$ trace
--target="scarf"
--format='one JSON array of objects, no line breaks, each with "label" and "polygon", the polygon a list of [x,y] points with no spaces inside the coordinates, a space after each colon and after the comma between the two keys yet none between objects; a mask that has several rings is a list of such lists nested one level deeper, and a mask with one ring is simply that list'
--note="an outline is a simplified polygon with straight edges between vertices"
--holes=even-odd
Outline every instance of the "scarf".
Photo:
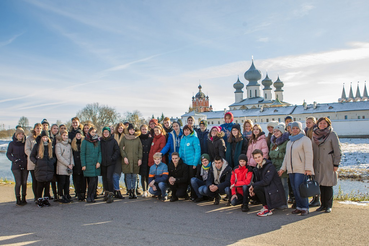
[{"label": "scarf", "polygon": [[88,142],[95,143],[98,141],[98,137],[96,133],[94,136],[91,136],[91,135],[89,132],[86,137],[86,139]]},{"label": "scarf", "polygon": [[324,143],[326,139],[327,139],[329,135],[332,131],[332,127],[330,126],[328,126],[328,127],[322,130],[318,128],[319,127],[314,128],[313,135],[313,139],[315,143],[319,146]]},{"label": "scarf", "polygon": [[220,178],[224,170],[227,166],[227,165],[224,161],[223,164],[220,170],[217,169],[214,163],[213,166],[213,170],[215,170],[214,173],[214,183],[216,184],[220,184]]},{"label": "scarf", "polygon": [[296,135],[292,136],[291,134],[289,137],[290,141],[292,142],[296,141],[300,139],[304,136],[306,135],[301,131],[300,132],[300,133]]},{"label": "scarf", "polygon": [[251,137],[252,133],[252,131],[244,131],[243,134],[243,136],[249,139]]},{"label": "scarf", "polygon": [[284,142],[289,140],[289,135],[285,134],[282,134],[281,136],[277,138],[273,135],[272,134],[271,140],[272,146],[272,150],[273,150],[278,146],[284,143]]},{"label": "scarf", "polygon": [[200,171],[200,175],[204,181],[207,180],[208,177],[208,173],[211,166],[211,163],[209,162],[210,163],[206,166],[202,165],[202,167]]}]

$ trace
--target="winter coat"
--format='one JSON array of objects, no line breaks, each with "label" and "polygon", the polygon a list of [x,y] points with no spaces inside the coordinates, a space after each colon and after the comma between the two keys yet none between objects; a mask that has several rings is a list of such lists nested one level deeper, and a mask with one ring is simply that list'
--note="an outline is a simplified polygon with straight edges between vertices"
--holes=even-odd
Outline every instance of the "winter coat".
[{"label": "winter coat", "polygon": [[57,141],[56,145],[55,146],[55,153],[57,158],[56,173],[58,175],[71,175],[67,173],[67,169],[69,165],[73,165],[74,167],[74,160],[71,146],[68,141]]},{"label": "winter coat", "polygon": [[90,142],[86,139],[82,141],[81,150],[81,163],[82,167],[86,167],[86,171],[83,171],[85,177],[96,177],[101,175],[101,168],[96,168],[96,164],[100,162],[100,165],[102,160],[101,153],[100,141],[98,141],[96,146],[91,142]]},{"label": "winter coat", "polygon": [[52,158],[49,157],[49,149],[53,149],[48,147],[53,144],[49,141],[49,145],[44,147],[44,155],[42,159],[38,157],[39,145],[39,144],[43,144],[41,138],[37,138],[37,142],[34,146],[30,155],[30,157],[31,161],[36,164],[35,165],[34,171],[36,179],[39,182],[50,182],[53,178],[54,176],[56,159],[53,154]]},{"label": "winter coat", "polygon": [[225,141],[223,140],[224,132],[221,132],[216,135],[216,136],[212,138],[211,135],[211,133],[208,134],[208,153],[210,157],[210,161],[212,162],[216,156],[219,156],[224,159],[226,158],[225,155],[226,150]]},{"label": "winter coat", "polygon": [[119,153],[119,154],[116,160],[115,164],[115,168],[114,173],[119,174],[119,176],[122,172],[122,156],[121,156],[119,147],[120,143],[122,140],[124,136],[124,134],[123,133],[119,135],[119,133],[114,133],[114,137],[117,142]]},{"label": "winter coat", "polygon": [[335,186],[337,183],[338,173],[333,171],[333,168],[339,166],[341,159],[341,155],[342,155],[340,142],[338,137],[336,133],[332,131],[324,142],[318,146],[313,140],[312,143],[314,156],[313,161],[315,175],[315,179],[320,185],[325,186]]},{"label": "winter coat", "polygon": [[7,149],[6,155],[8,159],[12,162],[11,170],[21,170],[27,169],[27,156],[25,153],[25,141],[18,141],[16,137],[14,135],[13,137],[13,141],[10,142]]},{"label": "winter coat", "polygon": [[249,186],[252,180],[253,174],[253,172],[249,172],[247,167],[246,166],[240,167],[242,166],[237,166],[232,173],[230,183],[235,186],[231,189],[231,191],[232,195],[239,194],[241,194],[243,197],[243,187],[241,187],[245,185]]},{"label": "winter coat", "polygon": [[171,161],[171,157],[173,152],[179,152],[180,144],[180,142],[183,136],[183,132],[181,128],[178,136],[174,130],[169,133],[168,135],[167,142],[165,146],[160,152],[164,155],[168,153],[169,151],[169,161]]},{"label": "winter coat", "polygon": [[221,181],[217,184],[216,184],[214,172],[217,172],[216,168],[214,163],[213,162],[209,172],[208,178],[206,182],[206,186],[208,187],[213,184],[218,186],[219,191],[220,190],[224,190],[225,188],[230,186],[230,181],[232,172],[232,168],[228,165],[227,161],[223,159],[223,162],[222,171],[220,175],[219,181]]},{"label": "winter coat", "polygon": [[174,164],[172,161],[171,161],[168,166],[169,177],[173,177],[176,178],[175,184],[178,185],[185,187],[187,187],[189,179],[188,168],[188,166],[184,163],[183,163],[182,159],[180,159],[178,164],[176,168]]},{"label": "winter coat", "polygon": [[[112,135],[107,138],[102,137],[100,140],[101,152],[102,161],[101,164],[103,166],[107,166],[116,165],[116,161],[120,155],[120,150],[117,142]],[[121,165],[121,163],[118,164]]]},{"label": "winter coat", "polygon": [[271,138],[273,135],[273,133],[268,133],[268,136],[266,138],[268,148],[269,147],[271,142]]},{"label": "winter coat", "polygon": [[153,179],[154,181],[155,179],[155,184],[159,184],[161,182],[167,183],[168,179],[168,166],[164,163],[162,162],[157,165],[155,163],[151,168],[150,166],[148,183],[151,183]]},{"label": "winter coat", "polygon": [[153,139],[150,135],[149,133],[148,133],[144,135],[142,134],[139,136],[142,144],[143,155],[142,156],[142,163],[140,167],[140,172],[139,170],[140,175],[147,176],[149,171],[149,168],[148,163],[150,150]]},{"label": "winter coat", "polygon": [[282,165],[281,170],[287,171],[287,173],[296,173],[305,174],[306,169],[307,170],[312,172],[312,175],[314,175],[313,160],[313,153],[311,140],[305,136],[295,141],[287,141],[286,152]]},{"label": "winter coat", "polygon": [[81,130],[83,133],[83,125],[78,125],[80,126],[76,129],[73,128],[70,132],[69,130],[68,137],[71,141],[72,140],[73,140],[76,135],[78,130]]},{"label": "winter coat", "polygon": [[209,131],[210,130],[206,129],[203,131],[200,130],[202,129],[197,129],[196,131],[198,139],[199,139],[200,143],[201,151],[201,155],[205,153],[208,153],[208,139]]},{"label": "winter coat", "polygon": [[199,140],[195,135],[194,132],[187,136],[183,136],[182,140],[181,140],[179,152],[180,157],[186,165],[196,166],[199,164],[200,160],[200,156],[201,150]]},{"label": "winter coat", "polygon": [[[160,134],[161,135],[154,135],[149,154],[149,158],[148,165],[150,167],[155,164],[154,163],[153,155],[158,152],[162,152],[160,151],[165,147],[166,143],[166,138],[165,136]],[[164,156],[163,155],[162,161],[164,162],[165,160]]]},{"label": "winter coat", "polygon": [[225,143],[226,142],[228,138],[231,134],[232,126],[236,123],[231,122],[229,123],[225,123],[220,125],[222,133],[223,131],[224,133],[223,139]]},{"label": "winter coat", "polygon": [[238,159],[241,154],[245,154],[247,153],[248,143],[248,139],[243,137],[242,136],[242,140],[237,142],[236,141],[235,137],[232,137],[232,142],[227,142],[226,155],[226,159],[228,163],[231,167],[233,169],[237,167],[238,167],[239,163]]},{"label": "winter coat", "polygon": [[[142,145],[141,141],[139,137],[140,133],[138,130],[134,135],[130,135],[128,134],[124,136],[121,142],[119,147],[122,158],[122,170],[124,174],[138,174],[140,170],[140,168],[138,165],[138,161],[143,159],[142,158],[143,153],[142,149]],[[124,158],[127,158],[129,163],[128,165],[124,163]]]},{"label": "winter coat", "polygon": [[260,169],[258,165],[258,167],[253,169],[254,175],[254,183],[251,185],[254,187],[263,187],[265,192],[266,200],[267,205],[269,210],[275,208],[277,208],[281,206],[286,205],[286,199],[283,186],[280,178],[273,164],[268,160],[264,158],[264,163]]},{"label": "winter coat", "polygon": [[[286,146],[288,142],[288,137],[287,139],[278,145],[271,142],[269,154],[271,161],[275,167],[278,172],[281,168],[286,152]],[[283,178],[287,178],[288,176],[286,172],[284,172],[281,177]],[[283,134],[282,136],[279,138],[283,138]]]},{"label": "winter coat", "polygon": [[260,149],[263,153],[263,157],[267,159],[269,158],[268,155],[269,149],[267,145],[266,139],[264,134],[263,134],[259,136],[255,142],[252,142],[251,138],[249,141],[249,145],[247,151],[248,165],[254,167],[257,165],[255,160],[253,159],[252,152],[256,149]]},{"label": "winter coat", "polygon": [[81,149],[82,139],[76,142],[77,151],[73,150],[73,148],[72,148],[74,164],[73,171],[73,175],[79,175],[83,174],[81,162]]},{"label": "winter coat", "polygon": [[[208,179],[206,178],[205,180],[201,174],[201,170],[203,169],[202,164],[199,164],[198,166],[197,164],[196,173],[195,177],[200,180],[202,181],[206,181]],[[208,170],[204,170],[203,173],[204,174],[206,174],[207,171],[207,177],[209,177],[209,175],[210,167]]]},{"label": "winter coat", "polygon": [[31,153],[35,144],[36,144],[36,140],[33,135],[31,135],[27,137],[25,144],[25,153],[27,156],[27,170],[34,170],[35,166],[35,163],[32,162],[30,158]]}]

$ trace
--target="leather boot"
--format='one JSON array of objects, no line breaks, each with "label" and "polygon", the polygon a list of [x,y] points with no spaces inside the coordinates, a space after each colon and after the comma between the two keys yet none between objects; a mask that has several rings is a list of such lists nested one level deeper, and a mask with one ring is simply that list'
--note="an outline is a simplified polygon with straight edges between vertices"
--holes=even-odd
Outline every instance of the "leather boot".
[{"label": "leather boot", "polygon": [[17,196],[16,199],[16,205],[19,206],[23,206],[24,205],[21,201],[20,196]]},{"label": "leather boot", "polygon": [[133,196],[133,190],[131,189],[128,190],[129,195],[129,199],[134,199]]},{"label": "leather boot", "polygon": [[321,204],[319,200],[319,196],[317,196],[313,197],[313,198],[309,204],[309,207],[319,207]]},{"label": "leather boot", "polygon": [[21,203],[24,205],[28,204],[27,203],[26,199],[26,195],[22,195],[22,198]]},{"label": "leather boot", "polygon": [[120,191],[116,191],[116,195],[115,198],[120,199],[124,199],[124,198],[121,193]]},{"label": "leather boot", "polygon": [[103,200],[105,201],[109,200],[108,199],[109,192],[105,191],[104,193],[104,197]]},{"label": "leather boot", "polygon": [[108,194],[108,198],[106,202],[108,203],[112,203],[114,200],[113,195],[114,197],[114,193],[113,192],[109,192]]},{"label": "leather boot", "polygon": [[133,189],[132,191],[133,195],[132,194],[133,198],[131,199],[137,199],[136,190],[137,189]]}]

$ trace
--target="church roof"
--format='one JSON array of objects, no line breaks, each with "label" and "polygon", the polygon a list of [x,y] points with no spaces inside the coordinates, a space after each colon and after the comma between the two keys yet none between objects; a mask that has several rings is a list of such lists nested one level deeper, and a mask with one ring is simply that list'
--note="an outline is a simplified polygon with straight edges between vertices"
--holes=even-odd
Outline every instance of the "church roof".
[{"label": "church roof", "polygon": [[229,107],[234,106],[253,105],[256,104],[268,103],[272,103],[272,101],[270,100],[264,101],[264,98],[262,97],[254,97],[252,98],[248,98],[244,99],[241,101],[240,102],[231,104]]}]

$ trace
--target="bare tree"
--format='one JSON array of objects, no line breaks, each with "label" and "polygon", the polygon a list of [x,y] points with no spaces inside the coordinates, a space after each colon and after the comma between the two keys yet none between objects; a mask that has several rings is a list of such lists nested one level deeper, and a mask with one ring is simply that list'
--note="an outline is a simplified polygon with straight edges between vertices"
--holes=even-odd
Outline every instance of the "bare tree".
[{"label": "bare tree", "polygon": [[18,125],[22,127],[23,129],[27,129],[27,128],[29,125],[29,121],[27,117],[23,116],[19,119],[18,124]]},{"label": "bare tree", "polygon": [[94,104],[89,104],[85,106],[82,110],[77,113],[77,117],[79,118],[81,122],[86,122],[90,121],[98,130],[100,130],[105,126],[111,125],[116,123],[118,122],[120,118],[120,114],[116,112],[116,110],[106,105],[99,105],[99,103],[92,103]]},{"label": "bare tree", "polygon": [[139,126],[146,123],[146,121],[140,112],[141,111],[136,110],[132,112],[128,112],[128,111],[124,114],[125,116],[123,120],[126,121],[127,121],[133,124],[137,127],[141,127]]}]

